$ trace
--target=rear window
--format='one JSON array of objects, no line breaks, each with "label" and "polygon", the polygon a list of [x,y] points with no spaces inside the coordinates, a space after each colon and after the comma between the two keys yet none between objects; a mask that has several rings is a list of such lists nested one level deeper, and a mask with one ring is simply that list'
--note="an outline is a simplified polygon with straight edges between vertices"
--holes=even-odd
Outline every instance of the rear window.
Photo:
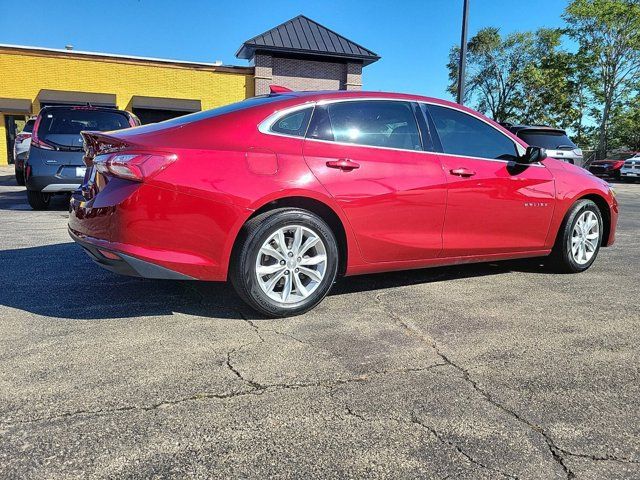
[{"label": "rear window", "polygon": [[104,131],[117,130],[130,127],[128,117],[118,111],[112,111],[81,109],[51,109],[41,113],[41,119],[37,134],[40,139],[57,145],[70,146],[76,146],[81,140],[80,132],[85,130],[94,131]]},{"label": "rear window", "polygon": [[35,119],[31,119],[27,121],[22,131],[22,132],[27,133],[31,133],[33,129],[33,127],[35,123]]},{"label": "rear window", "polygon": [[532,131],[528,130],[518,132],[518,136],[524,140],[528,145],[540,147],[553,150],[571,150],[577,148],[577,147],[568,137],[564,132],[544,131]]}]

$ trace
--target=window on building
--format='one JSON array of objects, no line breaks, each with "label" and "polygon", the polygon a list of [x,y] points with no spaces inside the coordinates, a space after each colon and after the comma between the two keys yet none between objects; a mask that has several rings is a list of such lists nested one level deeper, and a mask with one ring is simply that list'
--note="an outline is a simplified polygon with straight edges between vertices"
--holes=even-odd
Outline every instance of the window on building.
[{"label": "window on building", "polygon": [[505,135],[486,123],[470,115],[455,109],[429,104],[428,109],[441,142],[444,153],[464,156],[493,159],[512,160],[517,157],[517,150],[514,142]]},{"label": "window on building", "polygon": [[313,108],[309,107],[304,109],[293,112],[283,116],[274,123],[271,127],[272,132],[295,136],[303,137],[306,133]]},{"label": "window on building", "polygon": [[422,150],[416,119],[410,103],[397,101],[372,101],[352,101],[331,103],[326,106],[326,114],[321,108],[318,114],[318,118],[314,120],[309,137],[363,145],[411,150]]}]

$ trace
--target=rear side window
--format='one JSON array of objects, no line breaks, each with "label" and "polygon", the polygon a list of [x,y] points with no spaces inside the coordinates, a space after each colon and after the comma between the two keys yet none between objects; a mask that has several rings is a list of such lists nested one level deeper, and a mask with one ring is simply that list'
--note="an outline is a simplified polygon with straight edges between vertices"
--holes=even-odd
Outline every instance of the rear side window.
[{"label": "rear side window", "polygon": [[521,138],[528,144],[532,146],[542,147],[547,149],[556,150],[571,150],[578,148],[568,137],[563,131],[534,130],[519,131],[517,135]]},{"label": "rear side window", "polygon": [[281,133],[287,135],[298,136],[303,137],[307,130],[313,108],[311,107],[290,113],[280,118],[271,126],[270,131],[277,133]]},{"label": "rear side window", "polygon": [[434,122],[444,153],[465,156],[491,159],[512,160],[517,157],[517,150],[514,142],[505,135],[486,123],[470,115],[455,109],[434,105],[428,105],[428,110]]},{"label": "rear side window", "polygon": [[391,101],[375,101],[352,101],[332,103],[323,108],[316,109],[318,116],[314,121],[308,137],[362,145],[410,150],[422,150],[418,128],[411,104],[407,102]]},{"label": "rear side window", "polygon": [[116,130],[131,127],[127,116],[117,111],[108,111],[85,109],[52,109],[41,112],[41,119],[37,134],[40,139],[58,145],[69,146],[76,145],[81,139],[80,132],[85,130],[96,131],[105,131]]}]

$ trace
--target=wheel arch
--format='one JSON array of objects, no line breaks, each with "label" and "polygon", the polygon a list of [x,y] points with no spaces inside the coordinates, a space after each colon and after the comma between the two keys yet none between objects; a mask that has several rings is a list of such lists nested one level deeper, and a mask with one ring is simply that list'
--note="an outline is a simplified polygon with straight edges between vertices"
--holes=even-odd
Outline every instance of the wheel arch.
[{"label": "wheel arch", "polygon": [[604,246],[608,245],[609,241],[609,237],[611,232],[611,213],[609,205],[604,197],[594,193],[590,193],[577,198],[575,201],[586,199],[594,202],[600,211],[603,219],[603,230],[602,245]]},{"label": "wheel arch", "polygon": [[[338,244],[339,256],[338,275],[344,275],[347,269],[349,254],[349,248],[350,242],[345,223],[336,210],[326,203],[316,198],[302,195],[292,195],[269,200],[254,210],[252,214],[244,221],[243,226],[254,217],[263,213],[280,208],[300,208],[311,212],[323,219],[329,225],[335,236]],[[231,253],[231,258],[235,254],[235,250],[242,235],[243,228],[242,227],[236,236]]]}]

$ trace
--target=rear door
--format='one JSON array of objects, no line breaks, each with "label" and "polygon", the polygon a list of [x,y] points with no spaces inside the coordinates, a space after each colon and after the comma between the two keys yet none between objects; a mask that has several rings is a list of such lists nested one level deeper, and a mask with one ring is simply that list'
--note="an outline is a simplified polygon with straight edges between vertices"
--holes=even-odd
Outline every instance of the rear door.
[{"label": "rear door", "polygon": [[426,259],[438,256],[442,248],[442,231],[446,198],[445,178],[438,154],[424,150],[424,135],[428,134],[419,130],[416,115],[417,105],[406,101],[380,100],[352,100],[329,103],[316,106],[304,145],[304,156],[314,174],[341,206],[350,223],[365,261],[374,263]]},{"label": "rear door", "polygon": [[508,136],[489,123],[455,108],[438,105],[423,105],[424,109],[440,143],[442,161],[447,180],[448,194],[447,210],[443,233],[443,257],[476,256],[543,249],[549,228],[555,204],[555,185],[553,176],[543,164],[522,165],[513,161],[525,150]]}]

